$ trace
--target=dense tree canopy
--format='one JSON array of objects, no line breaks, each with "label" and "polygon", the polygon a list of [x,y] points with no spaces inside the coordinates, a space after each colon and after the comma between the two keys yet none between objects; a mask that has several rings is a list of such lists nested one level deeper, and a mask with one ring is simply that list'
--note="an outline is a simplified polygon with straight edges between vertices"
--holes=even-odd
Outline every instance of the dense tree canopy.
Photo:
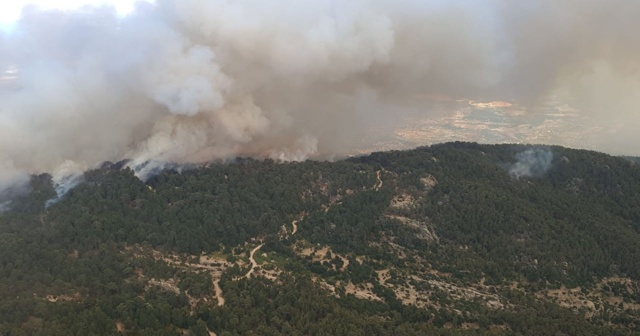
[{"label": "dense tree canopy", "polygon": [[[451,143],[403,151],[383,152],[336,162],[279,163],[246,159],[161,173],[143,183],[129,169],[109,164],[84,174],[84,181],[54,205],[45,206],[55,195],[50,175],[32,176],[30,193],[12,197],[8,210],[0,214],[0,335],[209,335],[210,330],[219,335],[619,335],[637,334],[640,327],[640,166],[629,158],[619,158],[596,152],[555,147]],[[544,171],[522,176],[509,173],[522,152],[532,149],[551,152],[552,158]],[[214,281],[224,294],[224,305],[219,305]],[[578,301],[560,297],[559,293],[581,295]],[[250,277],[251,261],[256,261],[258,272]],[[202,255],[214,260],[203,263]]]}]

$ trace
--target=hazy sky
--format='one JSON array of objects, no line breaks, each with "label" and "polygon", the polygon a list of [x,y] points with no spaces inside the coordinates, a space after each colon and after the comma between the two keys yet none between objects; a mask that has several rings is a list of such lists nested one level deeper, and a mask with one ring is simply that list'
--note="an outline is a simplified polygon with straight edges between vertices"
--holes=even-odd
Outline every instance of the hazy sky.
[{"label": "hazy sky", "polygon": [[0,4],[0,27],[10,27],[19,19],[23,7],[29,5],[33,5],[43,9],[49,9],[72,10],[87,5],[111,5],[115,7],[119,15],[125,15],[133,10],[133,6],[136,0],[12,0],[8,1],[3,1]]},{"label": "hazy sky", "polygon": [[[459,108],[449,102],[506,101],[513,107],[507,112],[518,116],[511,127],[517,132],[542,135],[522,138],[524,142],[561,139],[582,128],[584,136],[595,141],[587,146],[612,153],[639,154],[640,132],[640,0],[244,0],[157,0],[155,5],[141,4],[131,11],[131,1],[116,1],[117,11],[102,6],[74,10],[81,2],[38,0],[45,8],[28,10],[18,22],[19,2],[1,1],[2,22],[15,22],[10,33],[0,31],[0,188],[33,173],[50,172],[59,177],[94,167],[102,162],[130,159],[139,173],[162,162],[199,163],[244,156],[290,160],[338,156],[354,152],[367,130],[379,125],[393,125],[409,116],[432,122],[446,114],[454,118],[452,138],[429,137],[433,142],[456,140]],[[558,107],[553,114],[578,115],[559,128],[547,120],[550,103]],[[467,126],[504,134],[512,131],[497,123]],[[50,11],[54,4],[64,10]],[[470,112],[469,117],[485,118]]]}]

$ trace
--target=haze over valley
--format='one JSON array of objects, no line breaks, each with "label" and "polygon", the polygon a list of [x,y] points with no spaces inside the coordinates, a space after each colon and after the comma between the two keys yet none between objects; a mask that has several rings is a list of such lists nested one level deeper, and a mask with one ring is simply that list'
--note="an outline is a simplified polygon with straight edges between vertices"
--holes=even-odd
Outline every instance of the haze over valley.
[{"label": "haze over valley", "polygon": [[27,175],[48,172],[58,181],[108,161],[132,160],[129,165],[142,177],[167,162],[186,164],[248,156],[284,161],[340,157],[368,151],[410,147],[453,140],[558,144],[604,151],[615,154],[637,154],[640,51],[637,41],[639,3],[632,1],[539,1],[525,5],[503,0],[468,1],[364,1],[306,0],[238,1],[164,0],[138,3],[125,16],[109,5],[65,9],[26,7],[10,30],[0,33],[0,159],[0,185],[6,186],[26,181]]}]

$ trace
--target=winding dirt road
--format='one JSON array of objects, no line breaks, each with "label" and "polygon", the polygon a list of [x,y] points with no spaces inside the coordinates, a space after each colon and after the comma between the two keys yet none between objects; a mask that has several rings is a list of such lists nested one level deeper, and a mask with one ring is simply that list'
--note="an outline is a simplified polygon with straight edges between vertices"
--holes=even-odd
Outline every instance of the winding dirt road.
[{"label": "winding dirt road", "polygon": [[374,187],[376,191],[383,187],[383,181],[381,179],[381,171],[377,170],[379,171],[376,171],[376,176],[377,182],[375,186]]},{"label": "winding dirt road", "polygon": [[252,265],[250,269],[247,273],[245,277],[248,279],[250,278],[254,271],[254,270],[258,265],[254,258],[254,254],[265,244],[261,244],[252,250],[251,249],[250,258],[251,265]]},{"label": "winding dirt road", "polygon": [[224,299],[221,287],[219,285],[220,280],[218,278],[217,280],[213,280],[213,285],[216,297],[218,301],[218,306],[224,306],[225,302],[225,299]]}]

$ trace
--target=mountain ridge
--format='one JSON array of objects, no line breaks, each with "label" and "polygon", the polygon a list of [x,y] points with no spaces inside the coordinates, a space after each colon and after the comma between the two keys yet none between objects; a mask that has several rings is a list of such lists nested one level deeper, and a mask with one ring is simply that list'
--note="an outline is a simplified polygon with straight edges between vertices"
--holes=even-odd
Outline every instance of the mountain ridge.
[{"label": "mountain ridge", "polygon": [[[163,172],[144,183],[129,170],[99,168],[84,174],[84,181],[57,203],[45,209],[45,201],[56,194],[47,176],[32,179],[32,193],[14,201],[13,208],[0,216],[2,269],[0,280],[0,334],[15,335],[117,334],[136,335],[156,334],[281,335],[440,334],[571,335],[636,334],[640,321],[640,178],[640,167],[629,161],[602,153],[551,146],[515,145],[483,145],[459,142],[429,146],[407,151],[380,152],[335,162],[306,162],[281,164],[270,161],[243,160],[227,164],[215,164],[181,172]],[[526,174],[516,174],[511,170],[529,165],[540,166]]]}]

